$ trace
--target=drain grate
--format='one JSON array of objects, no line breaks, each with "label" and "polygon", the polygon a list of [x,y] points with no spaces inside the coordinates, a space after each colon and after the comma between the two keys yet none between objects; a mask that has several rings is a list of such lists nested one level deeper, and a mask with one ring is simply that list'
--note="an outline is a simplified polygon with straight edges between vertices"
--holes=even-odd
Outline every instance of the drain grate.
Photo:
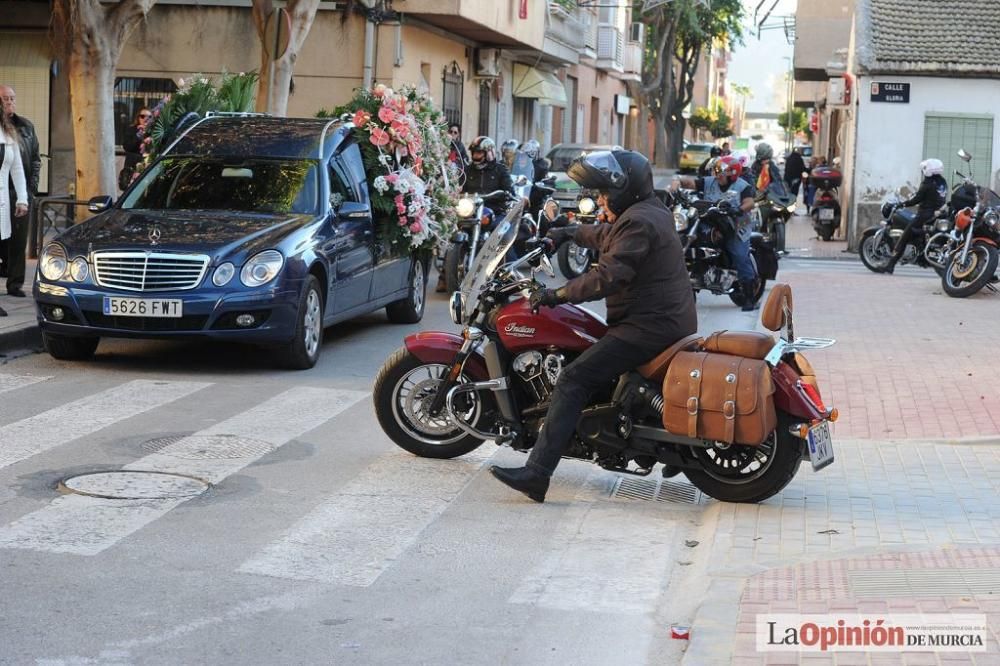
[{"label": "drain grate", "polygon": [[669,480],[623,477],[615,485],[610,496],[616,498],[647,501],[696,504],[701,503],[702,493],[689,484]]},{"label": "drain grate", "polygon": [[856,597],[954,597],[993,594],[1000,594],[1000,569],[904,569],[902,570],[854,570],[848,572],[850,587]]},{"label": "drain grate", "polygon": [[148,440],[141,445],[144,450],[176,458],[191,460],[258,458],[273,451],[277,448],[271,443],[233,435],[220,434],[218,435],[179,435],[162,437]]}]

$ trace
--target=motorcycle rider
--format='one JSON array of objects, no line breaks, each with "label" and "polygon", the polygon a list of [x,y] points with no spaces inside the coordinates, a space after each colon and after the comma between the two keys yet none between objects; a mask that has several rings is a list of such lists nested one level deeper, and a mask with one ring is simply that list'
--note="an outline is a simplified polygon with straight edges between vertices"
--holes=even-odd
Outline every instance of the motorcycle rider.
[{"label": "motorcycle rider", "polygon": [[468,147],[470,155],[470,164],[465,171],[465,183],[462,192],[476,194],[488,193],[497,190],[503,190],[513,193],[513,186],[510,173],[506,166],[496,159],[496,144],[489,136],[478,136]]},{"label": "motorcycle rider", "polygon": [[675,193],[680,187],[696,190],[704,200],[711,202],[723,202],[722,208],[729,211],[734,220],[735,231],[726,239],[725,247],[737,272],[742,291],[746,298],[742,307],[742,311],[753,311],[756,307],[756,301],[752,298],[756,291],[757,274],[753,262],[750,257],[750,244],[751,226],[748,212],[754,208],[754,188],[742,177],[742,167],[738,159],[732,156],[723,156],[718,159],[713,167],[714,175],[705,178],[675,177],[670,190]]},{"label": "motorcycle rider", "polygon": [[655,357],[674,342],[697,331],[697,316],[692,292],[684,264],[680,239],[670,221],[670,212],[654,194],[651,164],[637,151],[596,151],[576,159],[570,166],[566,174],[583,188],[599,191],[598,204],[606,209],[610,224],[572,225],[551,230],[548,236],[555,246],[570,239],[580,245],[600,250],[599,266],[556,289],[538,289],[530,295],[530,305],[553,307],[565,302],[578,303],[606,298],[609,328],[606,335],[566,367],[558,379],[545,422],[524,468],[491,467],[493,476],[537,502],[543,502],[552,473],[569,444],[582,410],[597,391],[620,376]]},{"label": "motorcycle rider", "polygon": [[710,150],[710,155],[699,167],[697,171],[697,175],[702,178],[711,175],[711,170],[712,161],[722,156],[722,149],[717,146],[713,146]]},{"label": "motorcycle rider", "polygon": [[513,167],[513,163],[518,149],[518,141],[514,139],[507,139],[501,144],[500,153],[502,162],[510,171]]},{"label": "motorcycle rider", "polygon": [[922,181],[917,191],[912,197],[901,204],[902,207],[919,206],[917,215],[907,226],[898,240],[892,257],[884,270],[886,274],[893,274],[895,266],[904,254],[907,244],[913,237],[921,232],[924,224],[934,219],[937,210],[943,206],[947,198],[948,192],[948,184],[942,175],[943,171],[943,162],[933,157],[920,162]]},{"label": "motorcycle rider", "polygon": [[780,186],[784,183],[777,167],[773,162],[773,149],[769,144],[761,142],[756,147],[755,154],[756,158],[750,169],[751,184],[755,186],[757,193],[763,195],[773,185]]}]

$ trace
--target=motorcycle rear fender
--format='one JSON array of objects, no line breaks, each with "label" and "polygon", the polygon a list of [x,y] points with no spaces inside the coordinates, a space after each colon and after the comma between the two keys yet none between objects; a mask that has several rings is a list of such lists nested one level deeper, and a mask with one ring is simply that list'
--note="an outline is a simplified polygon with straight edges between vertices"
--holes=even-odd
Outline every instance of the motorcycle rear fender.
[{"label": "motorcycle rear fender", "polygon": [[977,236],[973,238],[973,243],[983,243],[988,244],[994,247],[998,247],[997,242],[990,238],[981,236]]},{"label": "motorcycle rear fender", "polygon": [[[405,346],[410,353],[423,363],[438,363],[450,366],[455,360],[464,342],[463,338],[452,333],[437,331],[426,331],[407,336],[404,340]],[[477,350],[470,354],[464,365],[464,374],[472,381],[484,381],[490,378],[483,355]]]},{"label": "motorcycle rear fender", "polygon": [[772,369],[772,378],[775,388],[774,398],[775,408],[793,417],[809,422],[825,419],[827,415],[812,403],[800,386],[801,379],[797,370],[788,363],[782,361]]}]

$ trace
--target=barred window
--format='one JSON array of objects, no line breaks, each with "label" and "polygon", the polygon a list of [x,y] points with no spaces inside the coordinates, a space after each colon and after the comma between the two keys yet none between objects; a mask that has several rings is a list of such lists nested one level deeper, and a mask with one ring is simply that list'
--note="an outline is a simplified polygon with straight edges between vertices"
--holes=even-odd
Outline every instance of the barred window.
[{"label": "barred window", "polygon": [[115,144],[121,145],[128,129],[133,125],[136,115],[141,108],[146,107],[151,109],[165,97],[178,89],[172,78],[142,78],[118,77],[115,82],[114,91],[115,137]]},{"label": "barred window", "polygon": [[444,71],[443,78],[442,110],[449,124],[461,124],[464,74],[457,63],[453,61]]}]

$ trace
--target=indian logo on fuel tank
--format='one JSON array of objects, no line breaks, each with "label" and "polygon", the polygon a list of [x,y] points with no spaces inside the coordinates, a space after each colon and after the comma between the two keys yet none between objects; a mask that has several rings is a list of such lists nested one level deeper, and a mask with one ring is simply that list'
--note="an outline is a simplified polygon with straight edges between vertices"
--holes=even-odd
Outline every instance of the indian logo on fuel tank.
[{"label": "indian logo on fuel tank", "polygon": [[534,337],[536,330],[534,327],[522,326],[514,322],[510,322],[504,329],[505,333],[514,337],[525,338]]}]

